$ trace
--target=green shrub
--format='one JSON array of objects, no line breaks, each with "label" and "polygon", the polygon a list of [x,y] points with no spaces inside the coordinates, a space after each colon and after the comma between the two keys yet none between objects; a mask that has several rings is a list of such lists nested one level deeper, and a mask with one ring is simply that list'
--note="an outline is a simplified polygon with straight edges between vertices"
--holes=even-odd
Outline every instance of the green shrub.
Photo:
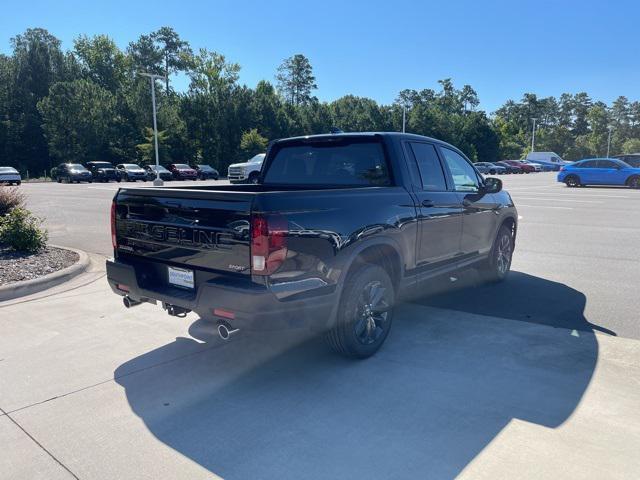
[{"label": "green shrub", "polygon": [[24,208],[14,208],[7,214],[0,218],[0,243],[17,251],[29,253],[35,253],[45,248],[48,237],[47,231],[40,226],[43,221]]},{"label": "green shrub", "polygon": [[0,186],[0,216],[4,216],[11,211],[16,208],[24,208],[25,196],[19,188],[12,188],[8,187]]}]

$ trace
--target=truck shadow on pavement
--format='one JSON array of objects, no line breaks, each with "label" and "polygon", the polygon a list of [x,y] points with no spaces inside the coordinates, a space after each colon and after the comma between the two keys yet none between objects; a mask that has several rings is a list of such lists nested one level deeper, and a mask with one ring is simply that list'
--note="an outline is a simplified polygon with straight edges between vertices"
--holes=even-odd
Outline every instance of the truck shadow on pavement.
[{"label": "truck shadow on pavement", "polygon": [[[218,339],[213,324],[199,319],[188,329],[192,338],[181,338],[122,364],[113,374],[124,390],[131,408],[158,440],[210,471],[226,479],[265,478],[354,478],[373,479],[408,478],[450,479],[457,477],[514,418],[549,428],[556,428],[570,417],[590,382],[598,355],[598,344],[591,325],[584,317],[585,295],[563,284],[516,273],[502,286],[488,286],[482,302],[462,302],[463,311],[528,320],[524,323],[413,304],[399,305],[392,331],[383,349],[366,361],[350,361],[330,353],[322,343],[299,332],[239,334],[237,339],[225,344]],[[426,303],[461,309],[455,302],[460,296],[477,298],[474,287],[430,299]],[[553,329],[533,323],[525,315],[533,315],[544,323],[564,328]],[[521,282],[533,290],[521,289]]]}]

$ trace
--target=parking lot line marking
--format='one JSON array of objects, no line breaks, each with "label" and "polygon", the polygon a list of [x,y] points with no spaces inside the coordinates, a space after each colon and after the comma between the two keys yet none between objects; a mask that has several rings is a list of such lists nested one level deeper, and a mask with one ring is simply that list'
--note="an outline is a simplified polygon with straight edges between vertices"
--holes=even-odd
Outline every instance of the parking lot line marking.
[{"label": "parking lot line marking", "polygon": [[[536,195],[549,195],[562,196],[583,197],[589,195],[589,198],[621,198],[623,199],[634,198],[633,196],[625,195],[605,195],[589,193],[590,194],[584,193],[585,194],[573,193],[549,192],[537,192]],[[525,192],[525,194],[532,193],[530,192]],[[511,191],[511,189],[508,190]]]},{"label": "parking lot line marking", "polygon": [[559,209],[568,210],[572,210],[575,208],[571,207],[554,206],[538,205],[532,205],[522,204],[516,203],[516,208],[522,207],[543,208]]},{"label": "parking lot line marking", "polygon": [[87,189],[105,190],[110,191],[114,191],[114,188],[98,187],[92,186],[88,186]]},{"label": "parking lot line marking", "polygon": [[527,200],[553,201],[562,202],[570,202],[585,203],[600,204],[605,203],[601,201],[583,200],[566,199],[550,198],[528,197],[519,197],[520,199]]}]

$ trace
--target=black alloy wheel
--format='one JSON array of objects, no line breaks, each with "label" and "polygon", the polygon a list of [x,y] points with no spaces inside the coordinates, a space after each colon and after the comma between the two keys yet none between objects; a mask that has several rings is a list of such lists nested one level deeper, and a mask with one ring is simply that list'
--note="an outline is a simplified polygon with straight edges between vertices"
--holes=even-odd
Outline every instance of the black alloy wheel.
[{"label": "black alloy wheel", "polygon": [[565,179],[565,183],[568,187],[572,188],[577,187],[580,185],[580,181],[578,177],[575,175],[568,175]]},{"label": "black alloy wheel", "polygon": [[627,182],[627,185],[631,188],[636,189],[640,189],[640,176],[634,176],[630,178],[629,178]]},{"label": "black alloy wheel", "polygon": [[334,351],[348,357],[359,358],[366,358],[372,355],[381,347],[389,333],[392,323],[395,300],[395,290],[392,282],[386,271],[377,265],[363,264],[354,272],[349,274],[344,286],[334,328],[327,333],[326,338],[327,343]]},{"label": "black alloy wheel", "polygon": [[499,282],[505,279],[508,275],[511,266],[514,247],[514,239],[512,230],[505,225],[501,225],[493,245],[489,261],[485,271],[487,280],[494,282]]}]

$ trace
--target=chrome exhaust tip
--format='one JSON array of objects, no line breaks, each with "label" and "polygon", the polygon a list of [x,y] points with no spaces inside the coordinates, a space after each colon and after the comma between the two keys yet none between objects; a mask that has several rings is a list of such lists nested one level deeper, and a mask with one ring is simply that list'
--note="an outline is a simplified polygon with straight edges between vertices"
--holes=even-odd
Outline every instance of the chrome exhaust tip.
[{"label": "chrome exhaust tip", "polygon": [[231,336],[240,331],[238,330],[240,329],[235,329],[231,327],[224,323],[220,323],[217,328],[219,336],[222,340],[227,341],[229,340]]},{"label": "chrome exhaust tip", "polygon": [[142,302],[134,300],[128,296],[124,296],[126,297],[123,297],[123,303],[124,305],[127,309],[130,308],[140,305]]}]

